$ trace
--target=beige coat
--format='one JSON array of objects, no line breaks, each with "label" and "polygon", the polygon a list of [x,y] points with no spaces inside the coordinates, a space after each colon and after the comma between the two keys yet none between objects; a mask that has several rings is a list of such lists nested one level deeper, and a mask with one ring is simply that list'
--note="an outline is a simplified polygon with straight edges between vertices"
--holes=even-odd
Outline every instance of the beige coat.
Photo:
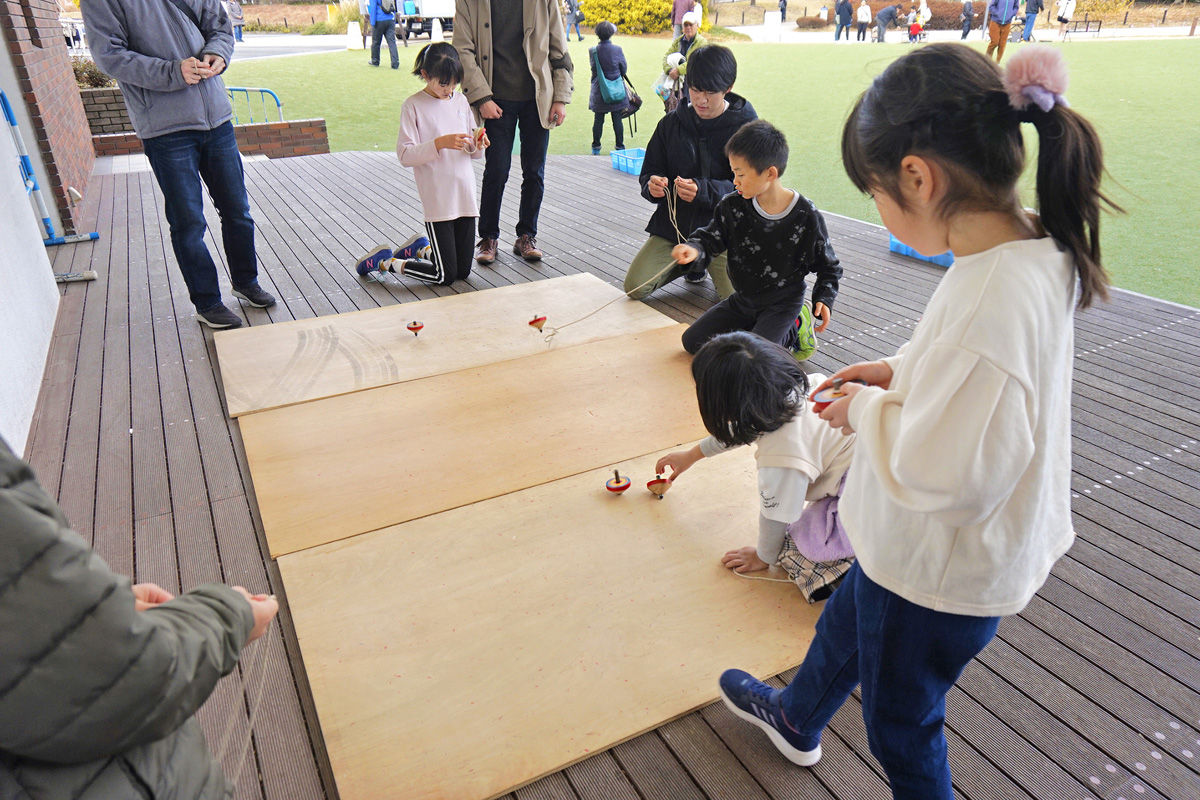
[{"label": "beige coat", "polygon": [[[555,102],[570,103],[573,87],[573,67],[568,50],[564,24],[557,0],[523,0],[523,13],[525,33],[524,50],[534,80],[538,110],[544,127],[551,128],[551,105]],[[473,107],[491,96],[493,55],[491,29],[491,5],[489,0],[457,0],[453,42],[460,55],[464,72],[462,90]]]}]

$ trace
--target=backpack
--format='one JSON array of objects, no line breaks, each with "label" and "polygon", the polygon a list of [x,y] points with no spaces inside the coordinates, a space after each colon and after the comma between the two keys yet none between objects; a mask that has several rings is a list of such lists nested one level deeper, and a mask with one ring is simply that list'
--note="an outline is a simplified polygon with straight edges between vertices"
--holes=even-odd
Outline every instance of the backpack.
[{"label": "backpack", "polygon": [[380,8],[383,14],[393,14],[396,10],[396,5],[395,0],[380,0]]}]

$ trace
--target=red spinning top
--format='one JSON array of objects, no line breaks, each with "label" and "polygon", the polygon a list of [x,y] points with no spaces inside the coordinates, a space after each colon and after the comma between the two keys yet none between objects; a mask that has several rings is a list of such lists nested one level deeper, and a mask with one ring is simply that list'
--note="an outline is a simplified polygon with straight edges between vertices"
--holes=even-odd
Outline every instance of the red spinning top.
[{"label": "red spinning top", "polygon": [[418,321],[413,321],[406,326],[408,330],[412,332],[416,336],[418,335],[419,331],[423,329],[424,325]]},{"label": "red spinning top", "polygon": [[535,316],[528,324],[532,327],[536,328],[540,332],[547,320],[546,316]]},{"label": "red spinning top", "polygon": [[829,387],[815,393],[811,396],[812,410],[815,413],[819,413],[832,403],[849,395],[842,388],[846,382],[866,385],[864,381],[845,381],[842,379],[835,379]]},{"label": "red spinning top", "polygon": [[619,471],[614,470],[614,477],[606,481],[606,489],[610,492],[619,495],[626,491],[631,486],[631,482],[629,478],[620,476]]},{"label": "red spinning top", "polygon": [[665,494],[670,489],[672,482],[670,479],[661,477],[657,473],[655,478],[647,483],[647,487],[649,491],[657,496],[661,500]]}]

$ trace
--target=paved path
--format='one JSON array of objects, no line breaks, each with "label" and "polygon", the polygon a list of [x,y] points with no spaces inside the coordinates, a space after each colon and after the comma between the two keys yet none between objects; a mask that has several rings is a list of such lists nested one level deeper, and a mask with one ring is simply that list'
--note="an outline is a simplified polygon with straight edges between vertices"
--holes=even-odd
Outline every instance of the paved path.
[{"label": "paved path", "polygon": [[[1071,41],[1092,41],[1140,39],[1171,37],[1187,37],[1191,26],[1162,26],[1158,27],[1105,27],[1097,34],[1078,33],[1071,36]],[[754,42],[817,43],[832,43],[832,32],[828,30],[821,31],[799,30],[784,22],[783,30],[779,32],[779,38],[768,38],[770,33],[765,26],[732,26],[730,30],[749,35]],[[928,41],[960,41],[961,31],[934,30],[928,32]],[[907,44],[907,33],[891,27],[887,33],[885,44]],[[1042,37],[1049,42],[1057,39],[1057,31],[1051,31],[1041,24],[1035,29],[1034,38]],[[977,27],[969,34],[968,41],[986,41],[986,31]],[[850,43],[843,39],[838,45],[863,44],[855,41],[856,29],[852,29]]]},{"label": "paved path", "polygon": [[258,59],[293,55],[346,50],[347,39],[345,35],[306,35],[291,33],[245,33],[243,42],[236,44],[234,58],[238,62]]}]

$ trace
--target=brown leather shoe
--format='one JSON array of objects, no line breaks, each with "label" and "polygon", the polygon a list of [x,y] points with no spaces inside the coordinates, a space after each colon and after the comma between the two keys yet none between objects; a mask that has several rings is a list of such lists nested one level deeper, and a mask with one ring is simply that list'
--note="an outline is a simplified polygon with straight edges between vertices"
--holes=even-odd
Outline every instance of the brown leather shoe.
[{"label": "brown leather shoe", "polygon": [[497,254],[497,239],[491,238],[483,238],[478,242],[474,260],[481,264],[490,264],[495,261]]},{"label": "brown leather shoe", "polygon": [[543,253],[536,246],[536,239],[528,235],[522,235],[518,237],[513,246],[513,253],[521,257],[527,261],[537,261],[542,259]]}]

